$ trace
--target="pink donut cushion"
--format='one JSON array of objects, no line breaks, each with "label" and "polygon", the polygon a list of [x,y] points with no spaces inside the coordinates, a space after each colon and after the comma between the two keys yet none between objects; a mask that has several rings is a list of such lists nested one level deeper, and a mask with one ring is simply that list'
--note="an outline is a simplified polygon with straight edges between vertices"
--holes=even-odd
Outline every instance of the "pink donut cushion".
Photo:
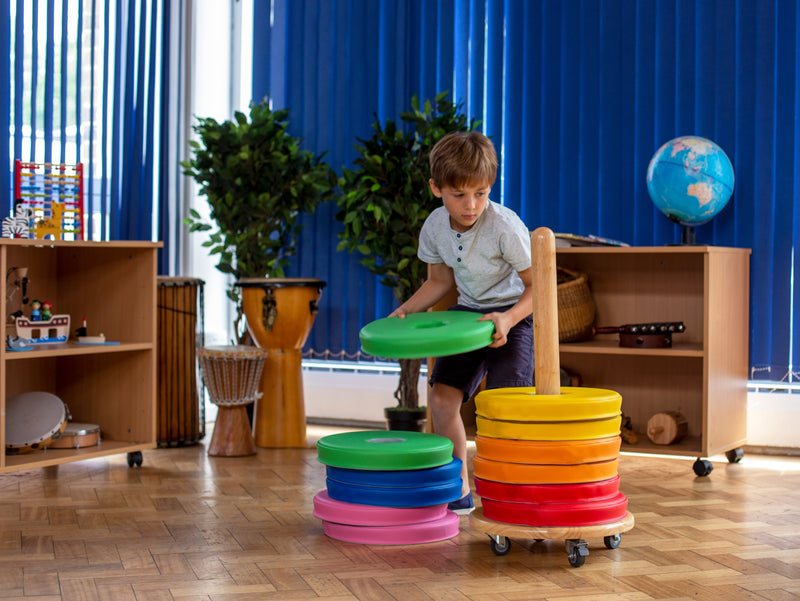
[{"label": "pink donut cushion", "polygon": [[447,511],[444,517],[431,521],[421,523],[390,526],[366,526],[350,525],[323,521],[324,533],[331,538],[352,543],[380,545],[402,545],[427,543],[450,539],[459,533],[459,516],[453,512]]},{"label": "pink donut cushion", "polygon": [[447,503],[421,507],[398,508],[357,504],[332,499],[324,489],[316,494],[313,500],[314,509],[313,516],[328,522],[359,526],[390,526],[414,524],[443,519],[447,512]]}]

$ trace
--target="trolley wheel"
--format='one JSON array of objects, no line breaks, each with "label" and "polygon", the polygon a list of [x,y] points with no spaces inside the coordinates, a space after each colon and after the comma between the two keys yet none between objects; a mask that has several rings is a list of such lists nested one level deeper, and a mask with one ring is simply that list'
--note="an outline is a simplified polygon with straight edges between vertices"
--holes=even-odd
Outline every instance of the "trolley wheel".
[{"label": "trolley wheel", "polygon": [[136,451],[132,452],[127,452],[127,460],[128,466],[132,468],[136,466],[140,467],[143,462],[143,457],[141,451]]},{"label": "trolley wheel", "polygon": [[581,567],[585,562],[586,557],[589,553],[588,547],[585,541],[581,539],[570,539],[565,542],[568,560],[572,567]]},{"label": "trolley wheel", "polygon": [[604,545],[609,549],[614,549],[620,546],[621,540],[621,534],[618,533],[613,535],[607,536],[604,537]]},{"label": "trolley wheel", "polygon": [[510,550],[510,541],[508,537],[498,535],[492,536],[490,534],[490,543],[491,549],[495,555],[501,556],[507,554]]},{"label": "trolley wheel", "polygon": [[740,447],[728,451],[725,453],[726,457],[730,463],[739,463],[743,457],[744,453],[743,449]]},{"label": "trolley wheel", "polygon": [[713,467],[712,463],[708,460],[702,459],[697,459],[693,465],[693,470],[696,475],[700,477],[704,477],[709,475],[713,471]]}]

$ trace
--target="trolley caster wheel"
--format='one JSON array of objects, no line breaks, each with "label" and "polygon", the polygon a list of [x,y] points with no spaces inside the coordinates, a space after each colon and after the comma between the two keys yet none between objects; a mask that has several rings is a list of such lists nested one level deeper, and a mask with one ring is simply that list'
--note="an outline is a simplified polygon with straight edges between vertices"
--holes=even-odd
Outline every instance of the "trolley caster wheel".
[{"label": "trolley caster wheel", "polygon": [[491,549],[495,555],[502,556],[506,554],[510,551],[510,541],[508,537],[498,536],[490,536],[490,543]]},{"label": "trolley caster wheel", "polygon": [[572,567],[580,567],[585,564],[586,557],[589,553],[588,547],[585,541],[578,539],[570,540],[565,541],[568,560]]},{"label": "trolley caster wheel", "polygon": [[604,537],[604,545],[609,549],[615,549],[620,546],[621,540],[621,534],[618,533],[616,534]]},{"label": "trolley caster wheel", "polygon": [[727,460],[731,463],[739,463],[743,457],[744,453],[743,449],[740,447],[728,451],[725,453]]},{"label": "trolley caster wheel", "polygon": [[136,466],[140,467],[143,462],[143,457],[141,451],[135,451],[127,453],[127,462],[129,467],[132,468]]},{"label": "trolley caster wheel", "polygon": [[693,470],[696,475],[700,477],[704,477],[709,475],[713,471],[713,467],[712,463],[708,460],[701,459],[697,459],[693,465]]}]

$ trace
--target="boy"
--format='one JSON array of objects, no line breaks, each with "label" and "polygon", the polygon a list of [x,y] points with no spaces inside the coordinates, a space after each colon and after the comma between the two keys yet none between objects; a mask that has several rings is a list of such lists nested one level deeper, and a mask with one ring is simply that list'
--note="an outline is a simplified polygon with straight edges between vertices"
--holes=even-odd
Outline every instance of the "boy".
[{"label": "boy", "polygon": [[428,216],[420,232],[418,257],[428,264],[428,278],[415,294],[391,314],[402,318],[411,313],[425,311],[445,296],[455,283],[459,296],[458,304],[450,309],[473,311],[485,314],[479,320],[491,320],[496,327],[489,347],[467,353],[437,358],[429,383],[432,387],[429,402],[435,432],[450,439],[454,445],[454,455],[462,460],[462,498],[449,504],[449,510],[467,514],[475,507],[469,485],[466,457],[466,434],[460,412],[461,404],[469,399],[486,375],[488,388],[532,386],[533,377],[532,274],[529,230],[514,212],[490,200],[488,196],[496,177],[498,161],[490,139],[478,132],[453,132],[442,138],[430,152],[431,190],[444,204]]}]

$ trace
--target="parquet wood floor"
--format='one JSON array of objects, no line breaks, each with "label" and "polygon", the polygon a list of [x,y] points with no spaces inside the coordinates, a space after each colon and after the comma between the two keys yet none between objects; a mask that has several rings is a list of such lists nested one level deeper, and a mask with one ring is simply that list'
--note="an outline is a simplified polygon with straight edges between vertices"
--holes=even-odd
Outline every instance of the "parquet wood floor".
[{"label": "parquet wood floor", "polygon": [[[695,478],[690,460],[622,455],[620,463],[621,484],[637,523],[615,551],[604,548],[602,540],[589,540],[590,555],[582,568],[572,568],[567,561],[563,541],[512,540],[512,550],[502,558],[491,553],[488,536],[470,529],[467,516],[461,518],[461,532],[452,540],[417,546],[367,546],[340,542],[324,536],[320,521],[312,516],[312,496],[324,487],[324,467],[316,461],[316,449],[280,450],[259,449],[257,456],[242,458],[209,458],[203,444],[181,448],[145,451],[143,467],[129,469],[124,455],[0,476],[0,601],[254,601],[259,600],[390,601],[559,601],[800,600],[800,459],[746,455],[740,465],[715,460],[715,470],[708,478]],[[317,428],[316,437],[330,432]]]}]

